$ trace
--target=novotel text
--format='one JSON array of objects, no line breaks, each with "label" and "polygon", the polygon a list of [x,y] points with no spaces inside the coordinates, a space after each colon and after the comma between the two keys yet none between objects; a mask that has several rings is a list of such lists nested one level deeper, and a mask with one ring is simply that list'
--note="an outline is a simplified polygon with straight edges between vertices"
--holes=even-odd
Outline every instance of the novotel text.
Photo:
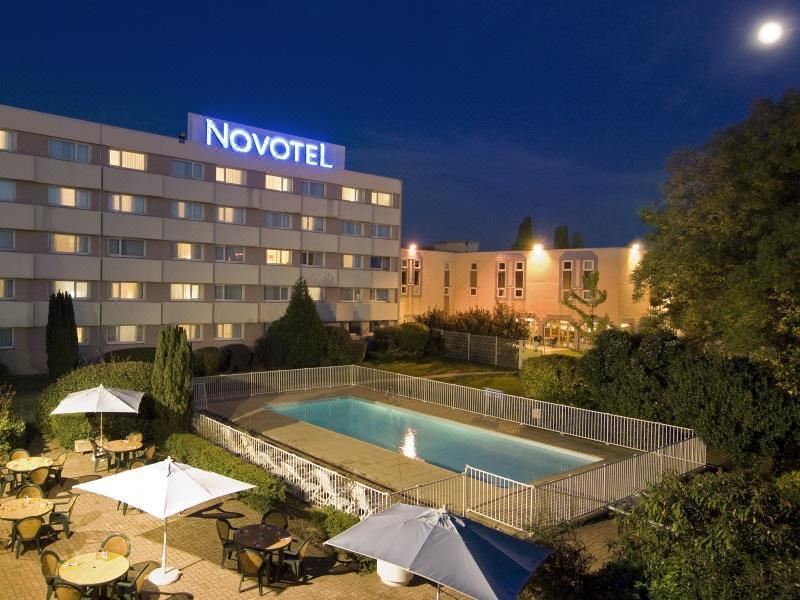
[{"label": "novotel text", "polygon": [[328,160],[326,144],[322,142],[311,142],[283,136],[260,134],[238,125],[232,126],[226,121],[219,121],[209,118],[205,118],[206,131],[205,140],[206,145],[211,146],[218,144],[223,148],[246,154],[254,152],[261,157],[267,157],[280,161],[287,161],[326,168],[335,167]]}]

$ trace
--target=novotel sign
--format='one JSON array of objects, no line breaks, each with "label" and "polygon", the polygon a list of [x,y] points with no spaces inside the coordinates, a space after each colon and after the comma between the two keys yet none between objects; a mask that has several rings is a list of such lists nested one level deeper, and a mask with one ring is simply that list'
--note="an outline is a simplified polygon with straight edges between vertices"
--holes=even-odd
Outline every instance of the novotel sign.
[{"label": "novotel sign", "polygon": [[345,147],[268,130],[253,127],[189,112],[188,119],[188,133],[187,137],[189,141],[237,153],[261,158],[273,161],[296,164],[300,166],[328,169],[343,169],[345,160]]}]

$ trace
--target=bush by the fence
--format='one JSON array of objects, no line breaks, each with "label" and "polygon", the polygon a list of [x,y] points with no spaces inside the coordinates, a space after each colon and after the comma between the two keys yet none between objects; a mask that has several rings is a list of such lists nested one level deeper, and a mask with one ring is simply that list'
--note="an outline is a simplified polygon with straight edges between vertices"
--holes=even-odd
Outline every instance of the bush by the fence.
[{"label": "bush by the fence", "polygon": [[25,437],[26,429],[25,421],[14,413],[13,406],[13,399],[15,395],[15,391],[12,386],[4,384],[0,384],[0,452],[4,453],[16,447],[22,446]]},{"label": "bush by the fence", "polygon": [[597,407],[590,397],[589,392],[578,372],[579,361],[576,357],[565,355],[548,355],[540,357],[536,357],[526,361],[520,374],[525,395],[537,400],[594,409]]},{"label": "bush by the fence", "polygon": [[398,326],[383,327],[376,330],[374,334],[376,353],[388,358],[419,358],[423,356],[429,339],[429,328],[421,323],[411,322],[402,324]]},{"label": "bush by the fence", "polygon": [[105,362],[118,362],[123,361],[146,362],[154,362],[156,349],[155,347],[136,347],[132,348],[127,348],[112,350],[104,353],[103,358]]},{"label": "bush by the fence", "polygon": [[137,415],[107,413],[103,415],[104,435],[109,438],[123,437],[132,431],[140,431],[147,437],[151,436],[154,416],[154,407],[150,393],[151,363],[125,361],[93,364],[71,371],[46,388],[40,396],[36,409],[36,415],[39,428],[44,434],[54,436],[64,448],[70,448],[75,440],[89,438],[99,429],[99,415],[91,414],[59,415],[51,416],[50,413],[67,394],[102,385],[119,388],[146,392]]},{"label": "bush by the fence", "polygon": [[229,344],[221,348],[222,357],[221,364],[221,371],[228,373],[233,373],[248,372],[252,369],[253,359],[253,352],[249,347],[243,344]]},{"label": "bush by the fence", "polygon": [[217,375],[219,373],[223,362],[223,355],[221,349],[217,347],[210,346],[208,347],[203,347],[193,351],[192,358],[192,365],[193,375],[197,377]]},{"label": "bush by the fence", "polygon": [[[329,539],[341,533],[359,523],[359,517],[336,509],[332,506],[326,506],[313,513],[312,516],[314,520],[323,532],[325,539]],[[359,570],[366,571],[373,571],[376,565],[376,561],[367,557],[355,554],[349,554],[350,557],[357,562],[359,566]]]},{"label": "bush by the fence", "polygon": [[276,506],[285,500],[285,487],[276,477],[263,469],[242,459],[196,435],[188,433],[173,433],[165,441],[165,451],[177,461],[255,485],[255,489],[245,493],[242,500],[257,511],[263,511]]},{"label": "bush by the fence", "polygon": [[357,364],[363,361],[366,351],[366,343],[361,341],[352,340],[348,332],[340,327],[326,327],[326,334],[327,338],[325,355],[323,359],[322,366],[333,366],[340,365]]}]

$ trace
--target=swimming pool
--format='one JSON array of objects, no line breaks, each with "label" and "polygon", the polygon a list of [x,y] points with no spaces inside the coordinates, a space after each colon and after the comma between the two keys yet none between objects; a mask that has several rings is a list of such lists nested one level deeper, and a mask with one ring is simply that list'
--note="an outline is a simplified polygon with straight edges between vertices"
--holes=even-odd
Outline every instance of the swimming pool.
[{"label": "swimming pool", "polygon": [[434,465],[456,472],[463,472],[465,464],[520,481],[539,479],[597,461],[599,457],[573,452],[470,426],[404,409],[354,397],[340,397],[311,401],[268,405],[269,410],[334,431],[389,450],[398,451],[411,458],[419,458]]}]

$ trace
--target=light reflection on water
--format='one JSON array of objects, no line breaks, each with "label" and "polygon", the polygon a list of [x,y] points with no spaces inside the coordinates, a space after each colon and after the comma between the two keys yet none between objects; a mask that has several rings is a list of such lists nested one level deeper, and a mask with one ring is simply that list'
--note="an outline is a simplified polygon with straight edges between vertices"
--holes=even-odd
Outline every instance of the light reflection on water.
[{"label": "light reflection on water", "polygon": [[403,435],[403,441],[399,448],[399,451],[408,458],[417,459],[419,458],[416,447],[416,432],[412,427],[407,427]]}]

